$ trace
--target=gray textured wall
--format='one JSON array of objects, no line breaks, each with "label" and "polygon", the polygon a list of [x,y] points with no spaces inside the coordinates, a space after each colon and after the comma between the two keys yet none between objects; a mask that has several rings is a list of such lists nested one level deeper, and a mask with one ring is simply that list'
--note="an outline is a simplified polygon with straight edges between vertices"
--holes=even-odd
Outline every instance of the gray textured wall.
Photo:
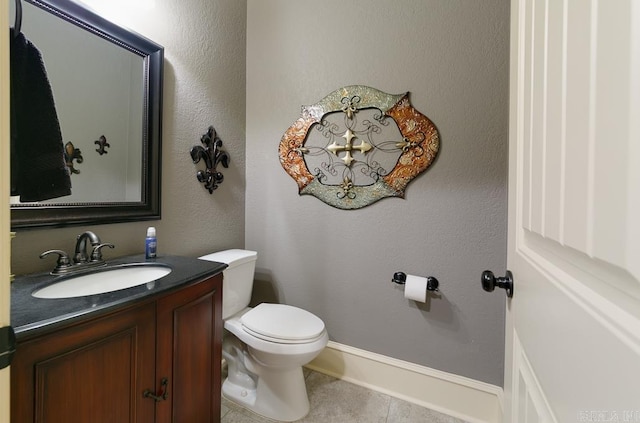
[{"label": "gray textured wall", "polygon": [[[506,263],[506,250],[509,4],[506,0],[477,1],[459,0],[323,0],[249,0],[247,26],[247,136],[246,247],[258,250],[258,295],[309,309],[324,320],[333,341],[502,386],[503,364],[504,293],[486,294],[480,289],[480,273],[487,268],[503,273]],[[368,85],[389,93],[410,91],[412,104],[436,123],[441,135],[441,151],[433,167],[409,184],[405,199],[390,198],[356,211],[337,210],[312,197],[297,195],[297,186],[279,165],[277,147],[283,133],[299,115],[301,105],[315,103],[333,90],[351,84]],[[406,300],[390,281],[394,270],[438,277],[441,283],[442,295],[421,306]]]},{"label": "gray textured wall", "polygon": [[[53,268],[55,259],[39,260],[38,256],[43,250],[55,248],[73,251],[75,236],[83,230],[93,230],[106,242],[113,242],[117,249],[104,252],[106,258],[143,252],[146,227],[154,224],[158,232],[159,252],[193,256],[219,249],[242,246],[244,241],[245,153],[245,68],[246,2],[234,0],[164,0],[153,2],[153,8],[140,12],[133,2],[122,4],[108,17],[165,47],[165,63],[162,168],[162,220],[156,221],[18,232],[17,238],[12,241],[12,272],[18,275]],[[213,195],[209,194],[195,178],[196,166],[192,163],[189,153],[190,148],[197,144],[209,125],[214,125],[231,157],[231,167],[224,170],[225,181]]]}]

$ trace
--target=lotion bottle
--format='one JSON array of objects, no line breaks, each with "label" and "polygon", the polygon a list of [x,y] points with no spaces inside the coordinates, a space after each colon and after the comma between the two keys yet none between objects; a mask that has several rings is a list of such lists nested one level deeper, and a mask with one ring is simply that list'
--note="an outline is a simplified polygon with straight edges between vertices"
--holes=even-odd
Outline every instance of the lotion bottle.
[{"label": "lotion bottle", "polygon": [[156,259],[157,244],[156,231],[155,227],[148,227],[145,242],[145,255],[146,259]]}]

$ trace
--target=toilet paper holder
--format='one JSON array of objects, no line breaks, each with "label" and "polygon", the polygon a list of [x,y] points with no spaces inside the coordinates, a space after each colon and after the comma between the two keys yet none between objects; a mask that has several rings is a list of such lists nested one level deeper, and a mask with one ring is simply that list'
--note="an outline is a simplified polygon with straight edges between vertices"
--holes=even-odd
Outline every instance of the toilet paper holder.
[{"label": "toilet paper holder", "polygon": [[[427,291],[435,292],[439,292],[439,281],[435,277],[429,276],[427,278]],[[402,272],[395,272],[393,276],[392,281],[393,282],[400,285],[404,285],[406,282],[406,273]]]}]

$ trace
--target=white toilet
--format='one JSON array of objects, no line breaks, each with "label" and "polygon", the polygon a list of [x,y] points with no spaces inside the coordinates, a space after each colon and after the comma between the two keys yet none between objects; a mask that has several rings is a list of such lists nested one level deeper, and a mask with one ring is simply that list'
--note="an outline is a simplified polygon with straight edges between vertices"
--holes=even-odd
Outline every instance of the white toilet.
[{"label": "white toilet", "polygon": [[228,376],[223,383],[222,390],[224,396],[258,414],[275,420],[294,421],[303,418],[309,411],[309,405],[302,367],[316,357],[327,344],[328,336],[323,321],[311,313],[296,307],[286,305],[263,303],[253,308],[248,307],[251,297],[257,253],[249,250],[232,249],[203,256],[199,259],[225,263],[229,266],[223,271],[223,309],[222,316],[226,330],[223,342],[223,355],[228,365]]}]

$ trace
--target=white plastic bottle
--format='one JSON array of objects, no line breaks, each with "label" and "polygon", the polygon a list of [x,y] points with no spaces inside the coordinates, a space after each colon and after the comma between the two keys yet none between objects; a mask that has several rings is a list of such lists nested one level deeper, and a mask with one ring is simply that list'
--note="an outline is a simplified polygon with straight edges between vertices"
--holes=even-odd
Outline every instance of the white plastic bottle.
[{"label": "white plastic bottle", "polygon": [[146,259],[152,259],[156,258],[157,244],[156,231],[155,227],[148,227],[145,242],[145,255]]}]

